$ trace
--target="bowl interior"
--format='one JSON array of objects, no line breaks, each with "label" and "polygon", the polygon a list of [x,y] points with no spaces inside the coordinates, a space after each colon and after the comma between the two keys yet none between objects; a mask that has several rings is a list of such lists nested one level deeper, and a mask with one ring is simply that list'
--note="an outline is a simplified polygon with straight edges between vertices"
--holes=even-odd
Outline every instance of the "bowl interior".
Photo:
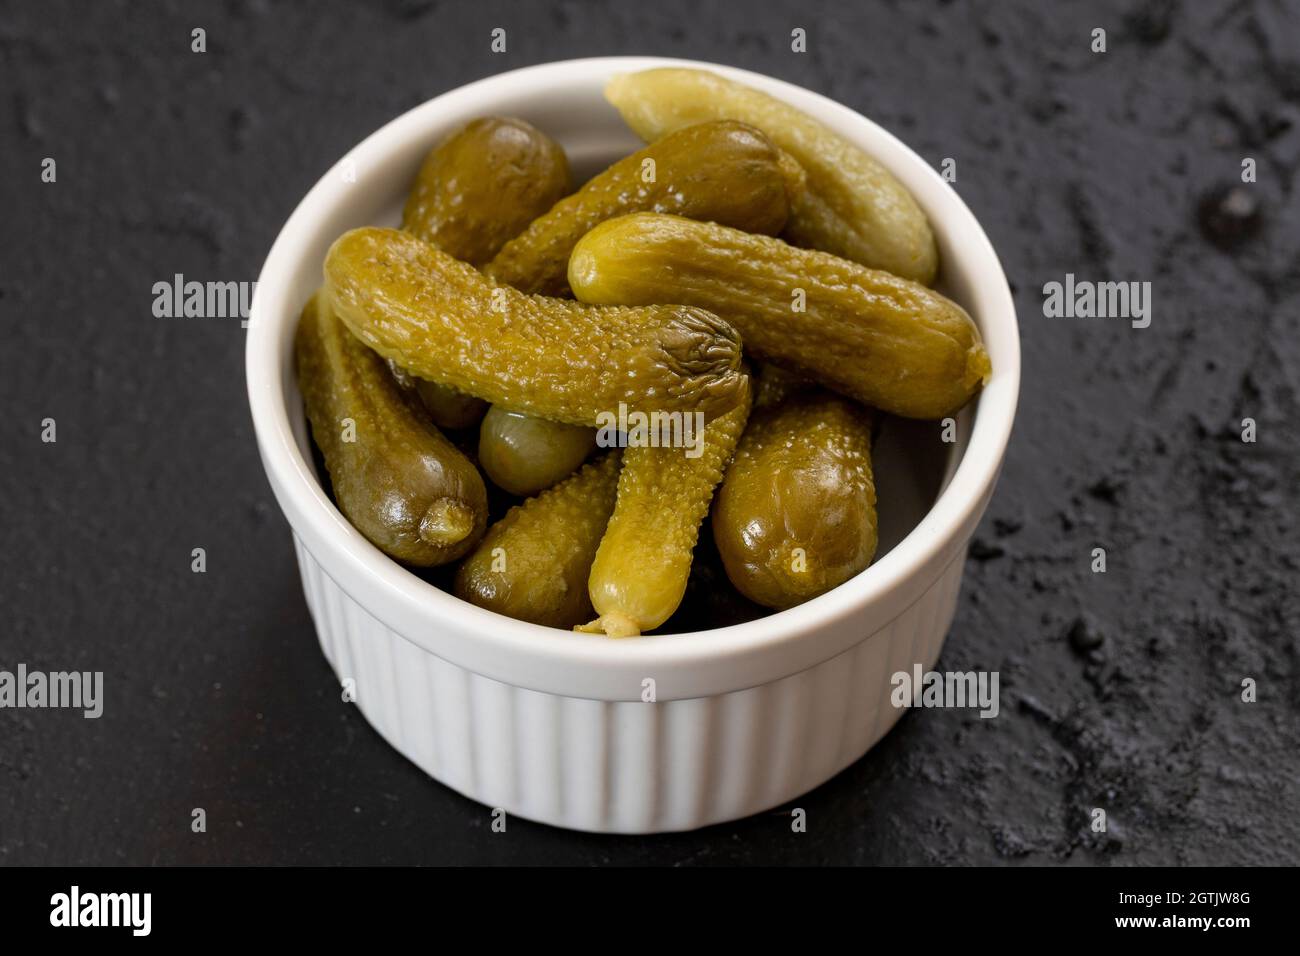
[{"label": "bowl interior", "polygon": [[[523,118],[557,140],[569,156],[576,186],[643,144],[604,100],[597,85],[587,84],[557,93],[540,90],[522,97],[486,104],[471,115],[446,113],[411,143],[377,167],[365,166],[349,155],[335,168],[340,180],[356,187],[319,238],[317,251],[302,257],[294,282],[296,303],[304,303],[320,283],[320,264],[331,241],[346,230],[365,225],[398,226],[406,194],[426,153],[447,135],[477,116],[495,113]],[[879,542],[876,561],[886,555],[920,523],[956,469],[966,442],[941,443],[938,424],[883,416],[872,455],[878,494]],[[714,593],[705,600],[692,600],[693,592],[680,610],[657,633],[666,634],[696,631],[738,623],[768,613],[736,596],[735,601],[719,601]],[[315,458],[293,374],[285,376],[284,401],[298,449],[325,490],[329,482]],[[447,590],[447,574],[407,572]],[[960,434],[968,434],[972,408],[963,409]],[[960,293],[941,282],[938,288],[961,303]],[[708,535],[707,522],[701,538]]]}]

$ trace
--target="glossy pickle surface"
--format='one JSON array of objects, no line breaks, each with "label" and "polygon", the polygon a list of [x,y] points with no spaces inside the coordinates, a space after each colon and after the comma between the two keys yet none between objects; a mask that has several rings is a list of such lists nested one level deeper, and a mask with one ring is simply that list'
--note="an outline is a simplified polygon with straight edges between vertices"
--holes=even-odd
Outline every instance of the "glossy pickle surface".
[{"label": "glossy pickle surface", "polygon": [[690,458],[683,447],[630,447],[625,450],[615,507],[591,568],[589,594],[598,619],[578,629],[618,637],[634,636],[658,627],[675,612],[685,593],[700,526],[707,514],[716,488],[744,430],[750,412],[751,393],[747,376],[742,399],[735,409],[705,426],[701,454]]},{"label": "glossy pickle surface", "polygon": [[479,423],[489,408],[488,403],[435,382],[416,377],[391,360],[387,360],[388,366],[399,386],[417,399],[433,423],[441,429],[464,429]]},{"label": "glossy pickle surface", "polygon": [[617,487],[620,456],[616,450],[607,452],[564,481],[515,507],[489,528],[478,548],[458,568],[454,584],[455,595],[477,605],[520,620],[567,629],[590,619],[592,612],[587,585],[590,569],[614,505]]},{"label": "glossy pickle surface", "polygon": [[868,567],[877,547],[876,493],[871,459],[872,415],[859,404],[816,388],[753,413],[720,488],[710,517],[713,537],[730,581],[746,597],[773,610],[792,607],[832,589]]},{"label": "glossy pickle surface", "polygon": [[744,124],[729,121],[704,123],[678,130],[614,164],[547,211],[510,242],[484,267],[486,275],[526,292],[557,296],[568,295],[567,264],[572,247],[590,228],[614,216],[641,210],[668,212],[724,223],[753,232],[776,234],[786,224],[791,196],[802,189],[802,170],[773,146],[763,134]]},{"label": "glossy pickle surface", "polygon": [[711,418],[735,407],[744,377],[740,371],[740,338],[731,326],[704,310],[676,305],[607,308],[522,293],[484,278],[478,271],[417,238],[397,230],[367,227],[346,232],[328,251],[325,266],[326,283],[335,312],[363,342],[412,373],[513,410],[571,424],[596,426],[600,413],[625,403],[631,409],[702,411]]},{"label": "glossy pickle surface", "polygon": [[640,213],[609,220],[589,232],[575,248],[570,263],[570,283],[580,302],[635,304],[672,301],[703,307],[730,322],[743,336],[747,353],[823,383],[880,410],[911,418],[941,418],[956,412],[972,398],[991,370],[976,324],[958,304],[920,284],[822,252],[798,248],[777,239],[669,215]]},{"label": "glossy pickle surface", "polygon": [[522,120],[499,117],[484,117],[471,121],[432,150],[422,164],[403,208],[402,228],[469,264],[480,266],[567,193],[571,179],[565,152],[553,139]]},{"label": "glossy pickle surface", "polygon": [[483,532],[487,516],[486,490],[478,470],[430,423],[397,384],[382,359],[356,339],[332,313],[324,293],[318,292],[305,305],[295,337],[295,358],[299,385],[314,439],[322,453],[340,511],[369,540],[392,558],[418,567],[445,564],[465,554]]},{"label": "glossy pickle surface", "polygon": [[758,90],[709,71],[686,68],[659,68],[613,77],[605,87],[605,97],[644,140],[651,141],[681,127],[708,120],[733,119],[761,129],[775,145],[792,155],[807,172],[807,188],[795,196],[786,234],[795,244],[825,251],[926,284],[932,284],[938,269],[938,248],[928,220],[911,194],[879,161],[798,108]]},{"label": "glossy pickle surface", "polygon": [[591,428],[556,422],[505,410],[493,405],[481,422],[478,449],[478,463],[495,485],[512,494],[527,496],[548,488],[573,473],[596,447],[596,432]]}]

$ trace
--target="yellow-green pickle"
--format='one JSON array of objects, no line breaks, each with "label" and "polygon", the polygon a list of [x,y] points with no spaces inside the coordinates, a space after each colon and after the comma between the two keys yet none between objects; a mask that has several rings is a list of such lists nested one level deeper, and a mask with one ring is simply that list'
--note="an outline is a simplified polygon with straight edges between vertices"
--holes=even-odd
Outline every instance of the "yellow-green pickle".
[{"label": "yellow-green pickle", "polygon": [[430,152],[420,170],[404,207],[402,227],[459,259],[479,267],[490,260],[508,242],[569,191],[570,175],[565,151],[555,141],[521,119],[486,117],[473,120]]},{"label": "yellow-green pickle", "polygon": [[771,364],[756,365],[752,376],[754,391],[753,407],[754,411],[782,404],[793,396],[814,387],[814,384],[804,377]]},{"label": "yellow-green pickle", "polygon": [[478,548],[458,568],[453,591],[459,598],[519,620],[566,629],[590,619],[592,610],[586,587],[591,566],[615,503],[620,456],[618,451],[609,451],[561,483],[515,507],[489,529]]},{"label": "yellow-green pickle", "polygon": [[573,473],[596,447],[596,432],[590,428],[550,421],[509,411],[493,406],[481,423],[478,450],[479,463],[494,484],[513,495],[528,496],[547,488]]},{"label": "yellow-green pickle", "polygon": [[923,285],[822,252],[797,248],[780,240],[670,215],[639,213],[608,220],[589,232],[572,252],[569,281],[580,302],[633,305],[670,301],[703,307],[731,323],[742,334],[747,354],[794,371],[881,410],[912,418],[941,418],[955,413],[970,400],[990,374],[990,364],[975,323],[960,306]]},{"label": "yellow-green pickle", "polygon": [[466,395],[446,386],[414,376],[393,361],[387,360],[390,370],[400,386],[415,396],[424,408],[433,423],[441,429],[464,429],[479,423],[490,406],[481,399]]},{"label": "yellow-green pickle", "polygon": [[447,563],[464,555],[483,534],[487,515],[486,489],[478,470],[434,427],[396,383],[382,359],[354,337],[331,312],[327,298],[320,291],[305,305],[296,334],[295,351],[298,380],[315,443],[321,449],[339,508],[357,530],[388,555],[407,564],[426,567]]},{"label": "yellow-green pickle", "polygon": [[754,413],[718,492],[711,519],[712,535],[730,580],[743,595],[774,610],[795,606],[834,588],[869,566],[877,546],[876,498],[871,459],[872,415],[849,400],[815,389]]},{"label": "yellow-green pickle", "polygon": [[927,218],[907,189],[878,161],[801,110],[767,94],[709,71],[680,68],[662,68],[615,76],[605,87],[605,97],[641,137],[650,142],[676,129],[707,120],[730,119],[745,122],[763,131],[777,147],[790,153],[806,170],[808,187],[795,196],[786,235],[796,244],[822,250],[926,284],[933,283],[938,267],[937,246]]},{"label": "yellow-green pickle", "polygon": [[712,419],[736,406],[744,379],[740,369],[741,338],[729,324],[701,309],[676,305],[623,308],[596,307],[566,300],[527,295],[484,278],[478,271],[403,231],[371,227],[349,231],[334,243],[326,256],[325,277],[334,310],[360,340],[412,373],[513,410],[571,424],[596,426],[602,413],[625,404],[629,409],[699,411]]},{"label": "yellow-green pickle", "polygon": [[[486,117],[471,121],[432,150],[424,160],[404,206],[402,228],[458,259],[479,267],[491,259],[503,245],[568,192],[570,180],[567,158],[558,143],[526,122],[512,118]],[[463,429],[479,422],[487,410],[487,403],[442,384],[412,376],[395,363],[390,363],[401,384],[414,390],[438,428]]]},{"label": "yellow-green pickle", "polygon": [[641,210],[672,212],[694,218],[716,221],[754,232],[776,234],[786,223],[791,195],[801,188],[802,170],[754,128],[736,122],[713,122],[682,129],[619,161],[584,185],[578,192],[562,200],[508,243],[485,268],[486,275],[526,292],[558,296],[568,294],[566,271],[570,252],[583,234],[606,218]]},{"label": "yellow-green pickle", "polygon": [[744,430],[750,412],[751,394],[747,376],[742,400],[734,410],[706,425],[699,455],[691,458],[683,447],[630,447],[625,451],[616,504],[592,567],[588,586],[592,604],[599,618],[577,629],[617,637],[634,636],[662,625],[678,607],[686,590],[699,527],[707,515],[714,492]]}]

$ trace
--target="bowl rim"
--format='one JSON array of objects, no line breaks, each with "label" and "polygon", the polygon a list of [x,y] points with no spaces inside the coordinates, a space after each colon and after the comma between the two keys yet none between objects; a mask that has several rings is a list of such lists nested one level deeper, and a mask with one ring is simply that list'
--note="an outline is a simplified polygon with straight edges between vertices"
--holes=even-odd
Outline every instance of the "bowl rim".
[{"label": "bowl rim", "polygon": [[[648,56],[611,56],[549,62],[496,74],[453,89],[408,110],[369,135],[328,170],[299,203],[274,241],[258,279],[247,332],[246,371],[250,408],[264,468],[288,521],[332,578],[373,616],[427,651],[491,678],[547,692],[604,699],[640,699],[642,676],[675,676],[669,699],[738,690],[811,667],[878,633],[921,595],[952,561],[964,559],[964,548],[992,493],[1011,433],[1019,391],[1020,358],[1017,320],[1010,289],[993,246],[964,202],[926,161],[869,118],[814,91],[759,73],[706,61]],[[337,166],[350,158],[361,167],[415,137],[426,142],[446,111],[562,83],[603,82],[612,74],[668,66],[706,69],[753,86],[808,112],[844,136],[871,142],[870,153],[913,191],[939,235],[959,233],[973,292],[984,304],[972,310],[994,362],[993,376],[978,398],[973,428],[955,471],[925,516],[893,549],[860,574],[810,602],[747,622],[708,630],[614,640],[517,621],[465,602],[410,573],[363,538],[333,506],[297,445],[286,405],[284,323],[295,321],[302,303],[289,301],[289,281],[324,220],[345,194],[337,188]]]}]

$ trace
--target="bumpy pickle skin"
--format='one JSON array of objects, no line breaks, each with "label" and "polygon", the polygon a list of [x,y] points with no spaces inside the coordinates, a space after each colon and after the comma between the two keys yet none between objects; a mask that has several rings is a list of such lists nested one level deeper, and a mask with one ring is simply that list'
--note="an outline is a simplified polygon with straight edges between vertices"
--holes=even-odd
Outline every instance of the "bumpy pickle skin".
[{"label": "bumpy pickle skin", "polygon": [[456,560],[470,550],[486,528],[487,492],[478,470],[434,427],[428,424],[396,383],[382,359],[354,337],[333,314],[323,292],[317,292],[304,308],[295,338],[295,352],[298,380],[315,442],[322,451],[339,508],[357,530],[389,556],[413,566],[430,567]]},{"label": "bumpy pickle skin", "polygon": [[771,364],[763,364],[756,367],[751,375],[754,392],[753,408],[754,412],[779,405],[814,386],[808,379]]},{"label": "bumpy pickle skin", "polygon": [[747,354],[788,369],[884,411],[910,418],[937,419],[953,414],[971,399],[992,371],[976,325],[962,307],[922,285],[827,253],[797,248],[776,239],[673,216],[643,213],[608,220],[588,233],[575,248],[570,263],[570,282],[580,302],[635,305],[669,300],[707,309],[732,323],[743,336]]},{"label": "bumpy pickle skin", "polygon": [[569,191],[570,172],[564,150],[551,138],[522,120],[498,117],[484,117],[472,121],[433,149],[423,162],[404,207],[402,227],[461,260],[479,267],[488,262],[502,247]]},{"label": "bumpy pickle skin", "polygon": [[802,111],[767,94],[708,71],[679,68],[663,68],[615,76],[605,87],[605,96],[635,132],[649,142],[677,129],[707,120],[734,119],[761,129],[776,146],[792,155],[807,172],[807,188],[795,197],[785,235],[795,244],[822,250],[929,285],[938,271],[938,249],[927,218],[907,189],[872,157]]},{"label": "bumpy pickle skin", "polygon": [[599,222],[624,213],[643,210],[667,212],[724,223],[753,232],[776,234],[786,224],[791,194],[801,191],[801,182],[791,180],[803,172],[789,157],[783,157],[760,132],[738,122],[711,122],[679,130],[621,160],[558,203],[507,244],[485,268],[486,275],[526,292],[558,296],[568,295],[566,273],[569,254],[582,235]]},{"label": "bumpy pickle skin", "polygon": [[528,496],[548,488],[573,473],[596,447],[596,434],[594,429],[550,421],[509,411],[493,406],[481,423],[478,450],[479,464],[495,485],[512,494]]},{"label": "bumpy pickle skin", "polygon": [[491,526],[479,546],[457,569],[453,592],[462,599],[509,617],[566,630],[589,619],[593,612],[587,590],[588,574],[614,506],[618,481],[620,454],[615,450],[604,454],[561,483],[511,509],[503,518]]},{"label": "bumpy pickle skin", "polygon": [[711,500],[745,428],[752,402],[748,376],[739,406],[705,426],[701,453],[692,459],[682,447],[630,447],[625,450],[615,507],[591,568],[588,589],[592,605],[599,617],[576,630],[628,638],[659,627],[675,612],[685,594],[699,528],[708,513]]},{"label": "bumpy pickle skin", "polygon": [[[491,259],[500,248],[569,191],[570,177],[567,158],[558,143],[524,121],[510,118],[485,117],[473,120],[432,149],[421,166],[404,207],[402,228],[461,260],[479,267]],[[476,425],[487,411],[487,403],[441,384],[416,377],[389,362],[401,385],[414,391],[438,428],[459,429]]]},{"label": "bumpy pickle skin", "polygon": [[754,413],[718,491],[711,519],[713,537],[729,579],[746,598],[776,610],[791,608],[834,588],[869,566],[877,547],[876,497],[871,458],[872,415],[868,410],[816,388]]},{"label": "bumpy pickle skin", "polygon": [[632,308],[595,307],[567,300],[525,295],[484,278],[477,270],[411,235],[397,230],[369,227],[346,232],[329,250],[325,264],[326,283],[334,310],[360,340],[410,372],[512,410],[571,424],[595,426],[601,413],[625,403],[631,409],[650,411],[702,411],[709,420],[730,410],[739,399],[744,377],[740,370],[741,338],[730,325],[702,309],[673,305]]}]

